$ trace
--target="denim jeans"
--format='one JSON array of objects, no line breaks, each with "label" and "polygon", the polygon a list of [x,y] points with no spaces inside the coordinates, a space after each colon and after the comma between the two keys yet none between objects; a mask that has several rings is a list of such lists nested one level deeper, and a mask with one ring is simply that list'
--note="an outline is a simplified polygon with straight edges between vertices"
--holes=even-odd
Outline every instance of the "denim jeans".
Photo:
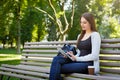
[{"label": "denim jeans", "polygon": [[65,74],[76,73],[80,73],[87,74],[88,72],[87,66],[88,68],[88,66],[94,64],[91,62],[77,62],[71,61],[61,56],[55,56],[53,59],[51,66],[49,80],[62,80],[61,74]]}]

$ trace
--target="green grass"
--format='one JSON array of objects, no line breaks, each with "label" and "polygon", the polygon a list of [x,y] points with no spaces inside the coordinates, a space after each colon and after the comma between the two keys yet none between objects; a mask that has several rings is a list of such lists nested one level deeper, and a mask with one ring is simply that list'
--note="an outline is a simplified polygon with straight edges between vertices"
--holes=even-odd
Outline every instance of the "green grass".
[{"label": "green grass", "polygon": [[17,54],[15,49],[0,49],[0,65],[3,64],[19,64],[20,62],[20,60],[21,54]]},{"label": "green grass", "polygon": [[[17,54],[16,51],[16,49],[0,49],[0,67],[2,63],[3,64],[9,64],[16,65],[20,63],[21,54]],[[20,80],[20,79],[12,77],[8,80]],[[3,79],[3,80],[7,80],[8,76],[4,76]]]},{"label": "green grass", "polygon": [[[9,80],[21,80],[18,78],[12,77],[11,76]],[[7,80],[8,78],[8,76],[4,76],[3,79],[3,80]]]}]

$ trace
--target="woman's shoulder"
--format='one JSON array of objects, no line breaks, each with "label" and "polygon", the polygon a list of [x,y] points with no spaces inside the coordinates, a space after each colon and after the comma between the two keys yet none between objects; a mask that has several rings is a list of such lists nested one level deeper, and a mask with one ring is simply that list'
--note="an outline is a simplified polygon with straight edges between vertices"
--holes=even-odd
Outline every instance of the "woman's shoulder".
[{"label": "woman's shoulder", "polygon": [[91,37],[92,40],[97,40],[101,41],[101,38],[99,32],[92,32]]},{"label": "woman's shoulder", "polygon": [[99,32],[92,32],[91,36],[100,36]]}]

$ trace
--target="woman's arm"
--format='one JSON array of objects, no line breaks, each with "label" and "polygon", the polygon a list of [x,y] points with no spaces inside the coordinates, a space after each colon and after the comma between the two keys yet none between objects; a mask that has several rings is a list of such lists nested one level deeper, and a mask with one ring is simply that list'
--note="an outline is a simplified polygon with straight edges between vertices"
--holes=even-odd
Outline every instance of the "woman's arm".
[{"label": "woman's arm", "polygon": [[100,50],[101,40],[100,36],[98,32],[93,32],[91,35],[92,49],[92,50],[91,54],[89,54],[85,56],[77,57],[76,55],[76,61],[92,61],[100,59],[99,58],[99,54]]}]

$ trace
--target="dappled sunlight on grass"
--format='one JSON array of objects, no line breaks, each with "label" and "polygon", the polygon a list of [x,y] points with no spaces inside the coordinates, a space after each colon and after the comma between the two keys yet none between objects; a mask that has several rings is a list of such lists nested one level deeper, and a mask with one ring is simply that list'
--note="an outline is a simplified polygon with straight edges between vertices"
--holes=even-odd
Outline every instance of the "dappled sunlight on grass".
[{"label": "dappled sunlight on grass", "polygon": [[9,54],[0,54],[0,61],[13,60],[22,58],[21,57],[21,55]]},{"label": "dappled sunlight on grass", "polygon": [[22,54],[17,54],[15,49],[2,49],[4,50],[0,50],[0,65],[3,64],[19,64],[20,63],[21,55]]},{"label": "dappled sunlight on grass", "polygon": [[0,54],[0,61],[9,60],[20,59],[21,57],[21,55],[11,54]]},{"label": "dappled sunlight on grass", "polygon": [[12,60],[8,60],[0,61],[0,65],[3,64],[10,64],[15,65],[20,63],[20,59],[14,59]]},{"label": "dappled sunlight on grass", "polygon": [[8,59],[4,59],[0,60],[0,67],[2,63],[3,64],[15,64],[15,65],[20,63],[20,59],[18,58],[19,59],[15,58],[17,59],[14,58],[10,59],[9,57]]}]

